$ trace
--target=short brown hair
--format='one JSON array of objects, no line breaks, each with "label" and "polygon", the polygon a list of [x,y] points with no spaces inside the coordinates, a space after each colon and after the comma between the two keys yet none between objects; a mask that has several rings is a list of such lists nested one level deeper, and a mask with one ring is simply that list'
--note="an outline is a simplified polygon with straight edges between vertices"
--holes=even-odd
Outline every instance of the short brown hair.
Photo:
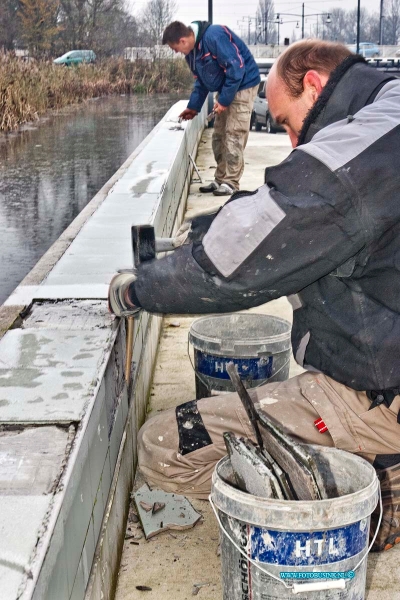
[{"label": "short brown hair", "polygon": [[183,23],[179,21],[174,21],[167,26],[163,33],[162,44],[174,44],[178,43],[181,38],[185,37],[189,37],[193,32],[191,28],[187,26]]},{"label": "short brown hair", "polygon": [[279,58],[276,65],[277,73],[278,77],[283,80],[289,92],[292,97],[299,97],[303,91],[303,79],[308,70],[315,70],[329,76],[335,68],[345,60],[352,52],[344,45],[339,43],[312,39],[310,40],[302,40],[291,45]]}]

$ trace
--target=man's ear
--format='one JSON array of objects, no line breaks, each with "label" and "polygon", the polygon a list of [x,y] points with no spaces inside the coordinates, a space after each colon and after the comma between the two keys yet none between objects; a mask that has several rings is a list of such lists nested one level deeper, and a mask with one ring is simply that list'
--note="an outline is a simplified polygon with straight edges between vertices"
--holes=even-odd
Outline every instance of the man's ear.
[{"label": "man's ear", "polygon": [[303,86],[304,90],[310,94],[314,102],[316,101],[326,83],[328,79],[327,75],[319,73],[314,70],[308,70],[303,79]]}]

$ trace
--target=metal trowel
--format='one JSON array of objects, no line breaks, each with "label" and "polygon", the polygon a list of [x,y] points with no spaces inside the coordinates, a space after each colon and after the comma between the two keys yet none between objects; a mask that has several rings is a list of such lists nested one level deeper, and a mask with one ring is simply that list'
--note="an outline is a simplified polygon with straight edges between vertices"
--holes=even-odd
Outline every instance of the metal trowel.
[{"label": "metal trowel", "polygon": [[284,499],[279,483],[271,469],[267,465],[261,454],[257,453],[256,449],[250,441],[243,438],[237,438],[232,432],[224,432],[224,439],[237,484],[240,489],[258,497]]},{"label": "metal trowel", "polygon": [[308,444],[300,444],[287,435],[279,426],[274,423],[264,414],[257,413],[250,395],[244,386],[236,370],[233,362],[227,364],[226,369],[235,388],[242,402],[253,427],[260,450],[268,452],[286,475],[289,489],[293,490],[298,500],[320,500],[328,497],[325,486],[312,453],[308,449]]}]

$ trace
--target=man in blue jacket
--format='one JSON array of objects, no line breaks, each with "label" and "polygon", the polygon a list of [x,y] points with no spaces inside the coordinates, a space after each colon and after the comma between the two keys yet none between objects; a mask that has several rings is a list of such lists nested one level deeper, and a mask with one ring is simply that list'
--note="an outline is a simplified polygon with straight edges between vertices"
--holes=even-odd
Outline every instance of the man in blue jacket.
[{"label": "man in blue jacket", "polygon": [[260,80],[259,70],[251,53],[243,41],[225,26],[215,25],[201,21],[194,21],[189,27],[176,20],[165,29],[162,42],[169,45],[175,52],[182,52],[195,78],[195,84],[187,107],[180,116],[183,120],[191,120],[199,113],[209,92],[218,92],[214,107],[215,121],[212,142],[214,156],[217,163],[214,179],[209,185],[200,187],[200,191],[205,193],[210,192],[217,196],[230,195],[239,189],[239,182],[244,169],[243,153],[248,139],[251,114],[254,100]]}]

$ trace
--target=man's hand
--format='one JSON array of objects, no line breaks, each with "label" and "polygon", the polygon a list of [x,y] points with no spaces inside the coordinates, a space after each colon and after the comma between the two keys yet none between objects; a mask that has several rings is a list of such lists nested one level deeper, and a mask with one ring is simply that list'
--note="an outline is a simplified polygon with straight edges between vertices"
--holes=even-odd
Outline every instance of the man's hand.
[{"label": "man's hand", "polygon": [[185,120],[191,120],[198,114],[197,111],[192,109],[186,108],[179,116],[180,119]]},{"label": "man's hand", "polygon": [[108,300],[108,305],[109,311],[119,317],[126,317],[133,316],[140,312],[141,308],[136,306],[130,301],[129,294],[129,288],[136,280],[136,275],[134,270],[129,270],[127,269],[117,273],[112,279],[109,287]]},{"label": "man's hand", "polygon": [[228,107],[222,105],[217,101],[215,101],[213,109],[213,111],[215,114],[219,114],[225,111]]}]

